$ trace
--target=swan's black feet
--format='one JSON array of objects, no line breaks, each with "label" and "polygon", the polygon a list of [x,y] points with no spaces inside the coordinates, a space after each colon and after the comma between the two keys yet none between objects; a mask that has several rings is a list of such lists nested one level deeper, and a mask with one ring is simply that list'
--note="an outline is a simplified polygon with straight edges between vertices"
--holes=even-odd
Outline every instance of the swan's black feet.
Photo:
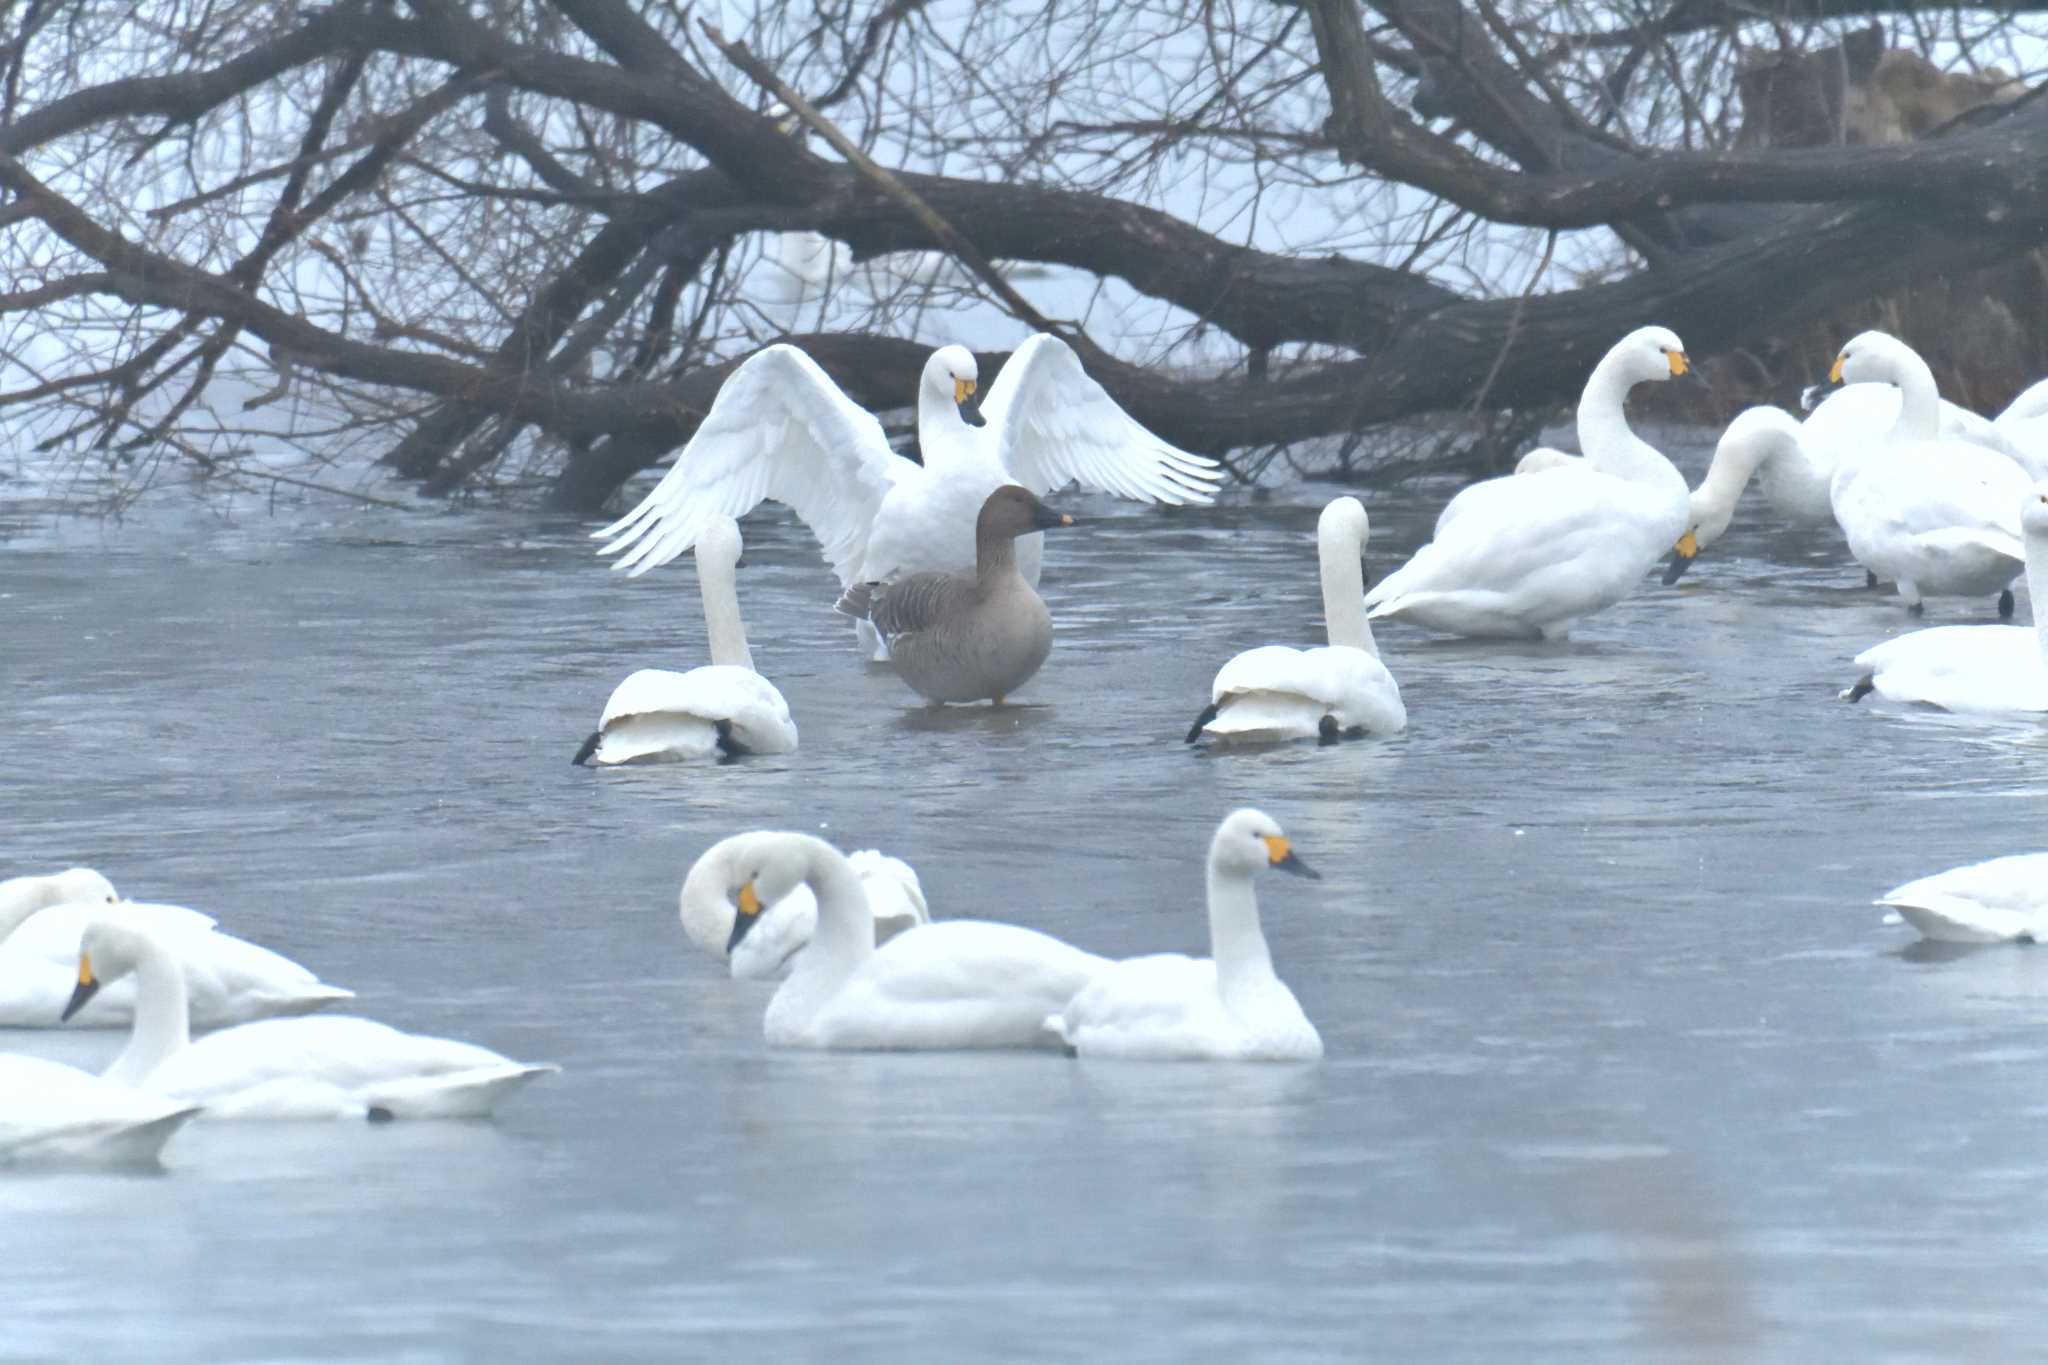
[{"label": "swan's black feet", "polygon": [[1909,614],[1918,617],[1924,615],[1924,601],[1916,601],[1909,604],[1907,608]]},{"label": "swan's black feet", "polygon": [[1205,726],[1216,718],[1219,712],[1219,707],[1212,704],[1204,709],[1199,715],[1185,736],[1185,743],[1192,744],[1197,742]]},{"label": "swan's black feet", "polygon": [[1343,738],[1343,732],[1334,716],[1324,715],[1318,725],[1319,745],[1335,745]]},{"label": "swan's black feet", "polygon": [[1866,588],[1870,590],[1875,590],[1880,586],[1879,581],[1874,572],[1866,569]]},{"label": "swan's black feet", "polygon": [[1842,698],[1853,704],[1857,703],[1865,696],[1874,691],[1874,679],[1872,675],[1866,675],[1855,683],[1852,688],[1841,694]]},{"label": "swan's black feet", "polygon": [[2009,620],[2013,617],[2016,607],[2015,595],[2009,586],[2002,590],[1997,602],[1998,614],[2001,620]]},{"label": "swan's black feet", "polygon": [[386,1123],[394,1121],[396,1116],[390,1109],[383,1106],[373,1105],[368,1108],[366,1114],[367,1121],[371,1123]]},{"label": "swan's black feet", "polygon": [[713,722],[716,736],[715,745],[719,755],[718,762],[722,764],[731,762],[745,752],[735,739],[731,722],[723,719]]}]

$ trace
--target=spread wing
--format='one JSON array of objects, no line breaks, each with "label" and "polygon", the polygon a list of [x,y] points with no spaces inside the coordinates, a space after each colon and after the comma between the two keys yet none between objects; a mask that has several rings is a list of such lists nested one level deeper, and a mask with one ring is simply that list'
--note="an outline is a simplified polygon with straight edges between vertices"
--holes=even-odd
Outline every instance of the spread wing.
[{"label": "spread wing", "polygon": [[1134,500],[1178,505],[1210,502],[1221,475],[1215,461],[1177,449],[1136,423],[1084,369],[1074,351],[1057,337],[1042,333],[1034,335],[1014,352],[992,384],[981,412],[998,439],[998,457],[1004,469],[1019,483],[1041,496],[1072,481]]},{"label": "spread wing", "polygon": [[717,515],[740,517],[767,499],[790,506],[815,534],[843,585],[853,582],[865,555],[871,524],[886,492],[912,466],[891,451],[878,420],[847,397],[811,358],[794,346],[778,343],[742,363],[722,385],[704,421],[655,488],[627,515],[593,535],[607,542],[598,553],[621,555],[615,567],[637,576],[688,551]]}]

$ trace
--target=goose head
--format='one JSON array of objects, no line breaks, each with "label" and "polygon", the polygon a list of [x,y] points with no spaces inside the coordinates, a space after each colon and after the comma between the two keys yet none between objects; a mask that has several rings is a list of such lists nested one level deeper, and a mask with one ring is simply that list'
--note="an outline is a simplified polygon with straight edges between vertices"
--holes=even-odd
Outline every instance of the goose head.
[{"label": "goose head", "polygon": [[86,926],[81,938],[76,986],[59,1019],[66,1022],[90,1001],[103,985],[116,981],[134,971],[151,942],[144,931],[111,919],[95,919]]},{"label": "goose head", "polygon": [[1073,525],[1074,518],[1049,507],[1030,491],[1018,485],[1005,485],[989,495],[978,514],[976,526],[977,542],[1004,540],[1037,531]]},{"label": "goose head", "polygon": [[982,425],[978,405],[973,401],[978,385],[978,365],[972,353],[963,345],[951,344],[934,351],[925,363],[921,383],[923,395],[952,405],[968,425]]},{"label": "goose head", "polygon": [[1263,869],[1272,868],[1313,879],[1321,877],[1292,851],[1291,843],[1277,822],[1260,810],[1245,808],[1234,812],[1221,823],[1211,845],[1209,860],[1211,870],[1247,877]]}]

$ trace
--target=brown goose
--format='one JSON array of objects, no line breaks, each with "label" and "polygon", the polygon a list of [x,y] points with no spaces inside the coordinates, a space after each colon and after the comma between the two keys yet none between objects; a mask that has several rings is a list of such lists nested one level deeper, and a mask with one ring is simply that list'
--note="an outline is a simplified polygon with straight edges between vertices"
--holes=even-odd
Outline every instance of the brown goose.
[{"label": "brown goose", "polygon": [[912,688],[936,704],[989,699],[1001,705],[1009,692],[1033,676],[1048,657],[1052,624],[1045,604],[1017,569],[1014,539],[1029,532],[1074,524],[1072,517],[1049,508],[1023,486],[1005,485],[987,497],[976,519],[976,568],[914,573],[887,583],[861,583],[849,588],[837,605],[844,614],[870,620],[884,638],[900,675]]}]

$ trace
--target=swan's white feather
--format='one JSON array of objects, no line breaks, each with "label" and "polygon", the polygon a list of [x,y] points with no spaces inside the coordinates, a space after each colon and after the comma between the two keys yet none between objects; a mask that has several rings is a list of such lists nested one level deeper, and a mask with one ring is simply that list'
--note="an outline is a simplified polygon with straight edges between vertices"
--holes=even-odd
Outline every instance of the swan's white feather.
[{"label": "swan's white feather", "polygon": [[1947,942],[1972,943],[2048,939],[2048,852],[2004,856],[1959,867],[1908,882],[1884,894],[1875,903],[1895,910],[1926,938]]},{"label": "swan's white feather", "polygon": [[1219,737],[1292,739],[1318,737],[1324,717],[1333,719],[1341,731],[1359,728],[1379,735],[1403,730],[1407,719],[1397,683],[1380,659],[1357,648],[1325,646],[1303,649],[1274,645],[1244,651],[1225,663],[1212,684],[1212,702],[1218,714],[1203,727],[1204,734]]},{"label": "swan's white feather", "polygon": [[49,1163],[93,1165],[128,1165],[155,1162],[165,1142],[198,1109],[52,1061],[15,1054],[0,1055],[0,1164]]},{"label": "swan's white feather", "polygon": [[609,696],[599,725],[600,741],[591,761],[613,765],[649,758],[687,758],[711,756],[718,752],[717,723],[727,722],[734,746],[753,754],[789,753],[798,746],[798,733],[787,703],[773,684],[751,669],[733,665],[705,665],[690,670],[640,669],[623,680]]}]

